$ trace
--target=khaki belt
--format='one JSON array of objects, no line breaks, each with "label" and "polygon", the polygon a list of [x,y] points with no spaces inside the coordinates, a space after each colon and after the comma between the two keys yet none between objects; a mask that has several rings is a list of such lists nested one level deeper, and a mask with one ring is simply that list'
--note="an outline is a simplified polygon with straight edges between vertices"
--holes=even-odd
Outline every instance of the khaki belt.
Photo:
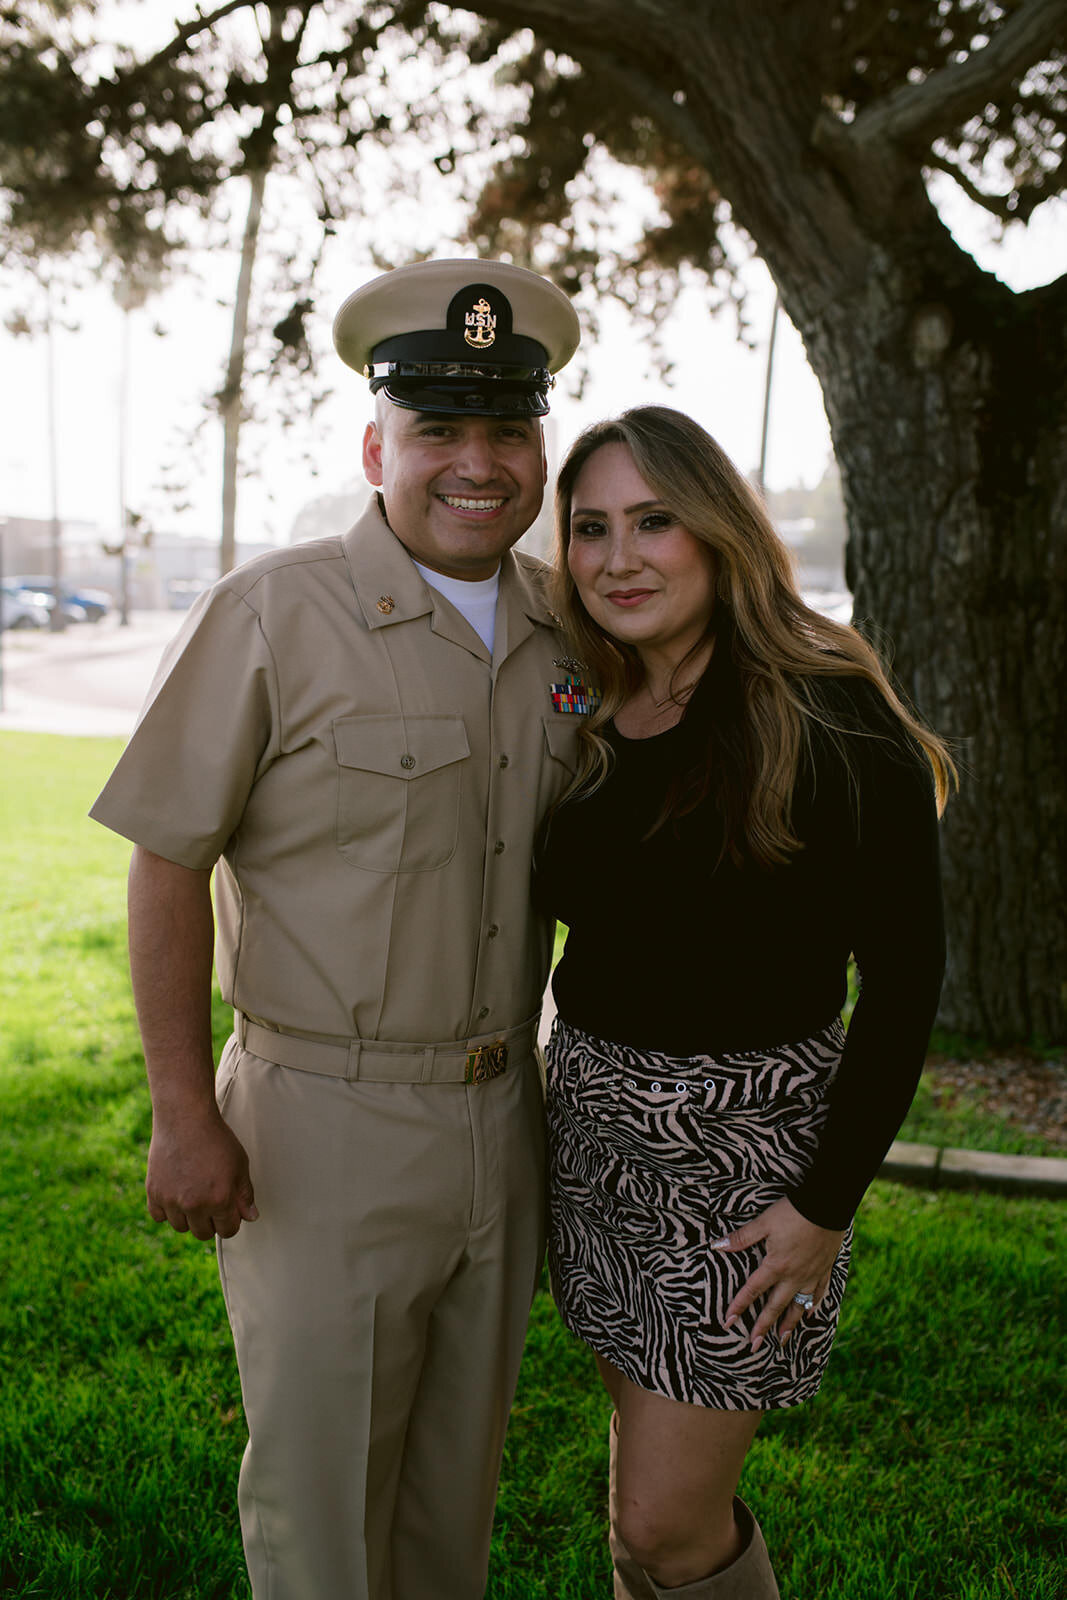
[{"label": "khaki belt", "polygon": [[522,1054],[532,1054],[536,1039],[539,1015],[511,1029],[493,1036],[436,1044],[424,1044],[336,1038],[334,1042],[322,1036],[311,1037],[262,1025],[235,1010],[235,1035],[240,1046],[258,1057],[293,1069],[356,1081],[422,1083],[482,1083],[504,1072],[512,1046]]}]

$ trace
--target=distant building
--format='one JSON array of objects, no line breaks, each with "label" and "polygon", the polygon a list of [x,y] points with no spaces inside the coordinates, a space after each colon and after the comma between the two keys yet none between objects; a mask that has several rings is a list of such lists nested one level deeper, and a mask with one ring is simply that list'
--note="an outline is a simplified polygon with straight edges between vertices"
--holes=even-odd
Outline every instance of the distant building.
[{"label": "distant building", "polygon": [[[132,604],[135,609],[184,609],[219,577],[219,540],[203,536],[165,533],[153,535],[150,544],[131,553],[131,586]],[[272,542],[249,542],[238,540],[236,546],[236,565],[277,548]]]},{"label": "distant building", "polygon": [[[152,533],[128,551],[130,603],[133,609],[160,609],[184,607],[219,576],[219,540],[173,533]],[[88,521],[64,519],[61,524],[61,570],[64,583],[100,588],[117,597],[121,589],[120,557],[115,551],[115,532]],[[52,520],[0,516],[0,556],[4,577],[52,573]],[[237,559],[240,563],[276,547],[269,543],[237,543]]]},{"label": "distant building", "polygon": [[354,481],[335,492],[318,495],[304,504],[294,519],[289,538],[293,544],[344,533],[354,522],[367,495],[367,485],[361,481]]},{"label": "distant building", "polygon": [[[46,574],[52,571],[53,525],[52,520],[0,515],[0,557],[5,578],[23,574]],[[62,571],[65,579],[107,589],[113,587],[115,563],[104,556],[102,544],[103,536],[97,524],[77,519],[61,522]]]},{"label": "distant building", "polygon": [[844,551],[847,529],[838,468],[832,457],[820,481],[812,490],[800,485],[780,491],[769,490],[763,498],[778,531],[795,556],[802,588],[834,591],[845,590]]}]

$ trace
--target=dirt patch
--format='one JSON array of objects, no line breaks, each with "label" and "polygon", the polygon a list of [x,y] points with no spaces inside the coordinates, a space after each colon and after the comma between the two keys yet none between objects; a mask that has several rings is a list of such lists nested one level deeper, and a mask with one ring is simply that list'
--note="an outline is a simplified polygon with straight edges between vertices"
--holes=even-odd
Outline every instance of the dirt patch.
[{"label": "dirt patch", "polygon": [[967,1059],[931,1053],[923,1073],[938,1105],[950,1109],[962,1100],[982,1111],[1001,1117],[1017,1129],[1067,1151],[1067,1059],[1048,1059],[1025,1054],[993,1055],[984,1058]]}]

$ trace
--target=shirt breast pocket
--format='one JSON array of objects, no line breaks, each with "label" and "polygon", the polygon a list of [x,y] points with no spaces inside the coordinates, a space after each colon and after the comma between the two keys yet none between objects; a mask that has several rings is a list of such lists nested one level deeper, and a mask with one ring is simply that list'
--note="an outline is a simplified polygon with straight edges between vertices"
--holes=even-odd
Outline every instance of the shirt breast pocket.
[{"label": "shirt breast pocket", "polygon": [[568,781],[572,778],[577,768],[579,747],[578,738],[580,728],[585,719],[571,715],[543,716],[545,739],[549,755],[560,766]]},{"label": "shirt breast pocket", "polygon": [[340,718],[333,725],[338,768],[337,847],[343,857],[355,866],[377,872],[407,872],[433,870],[446,865],[457,848],[464,765],[471,753],[463,718],[458,715],[397,716],[377,715]]}]

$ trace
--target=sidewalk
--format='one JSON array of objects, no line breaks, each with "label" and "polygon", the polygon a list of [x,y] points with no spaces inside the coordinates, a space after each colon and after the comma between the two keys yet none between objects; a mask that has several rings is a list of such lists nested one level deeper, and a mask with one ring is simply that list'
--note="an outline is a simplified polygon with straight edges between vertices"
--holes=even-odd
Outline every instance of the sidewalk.
[{"label": "sidewalk", "polygon": [[163,649],[184,619],[181,611],[134,612],[125,628],[112,615],[95,624],[76,623],[57,635],[45,630],[7,630],[0,634],[0,729],[56,733],[65,735],[129,737]]},{"label": "sidewalk", "polygon": [[[183,621],[183,611],[135,612],[126,628],[110,617],[97,624],[76,624],[57,636],[46,631],[8,631],[0,635],[3,701],[0,710],[0,730],[42,732],[87,737],[129,737],[163,649]],[[879,1175],[887,1179],[931,1187],[969,1187],[1006,1193],[1067,1198],[1067,1159],[1011,1156],[896,1141],[890,1149]],[[546,997],[539,1038],[544,1045],[554,1013],[550,992]]]}]

